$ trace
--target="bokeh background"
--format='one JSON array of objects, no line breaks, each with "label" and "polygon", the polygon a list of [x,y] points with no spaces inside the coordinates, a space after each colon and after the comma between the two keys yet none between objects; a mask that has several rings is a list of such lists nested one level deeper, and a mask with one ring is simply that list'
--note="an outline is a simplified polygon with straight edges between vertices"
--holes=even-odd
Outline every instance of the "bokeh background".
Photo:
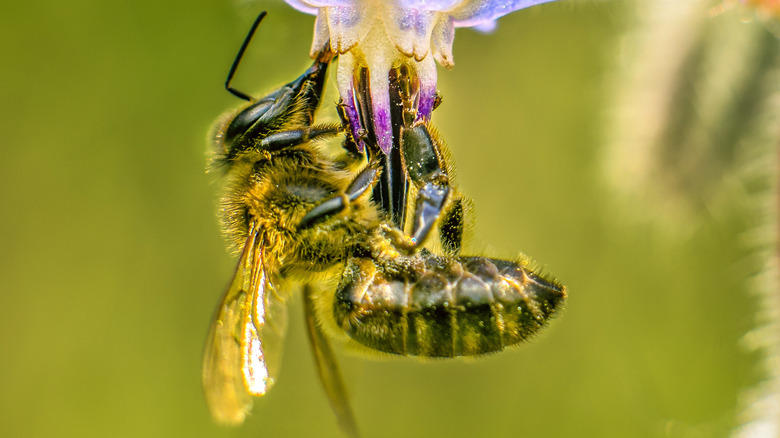
[{"label": "bokeh background", "polygon": [[[776,143],[757,139],[767,153],[744,158],[734,140],[711,156],[705,145],[692,166],[672,166],[679,141],[699,112],[692,103],[705,94],[697,77],[721,77],[737,65],[758,72],[751,80],[762,85],[745,106],[772,95],[764,80],[777,65],[777,40],[766,21],[740,5],[712,2],[689,23],[653,24],[654,14],[641,8],[651,1],[564,0],[505,16],[492,36],[459,29],[455,45],[456,68],[439,73],[443,104],[433,118],[451,148],[461,187],[477,204],[472,250],[510,258],[522,249],[570,287],[566,312],[532,343],[485,359],[444,361],[374,360],[339,352],[360,427],[365,436],[704,437],[739,435],[752,420],[763,420],[756,436],[775,436],[771,336],[757,329],[771,327],[773,290],[766,290],[767,252],[774,238],[772,198]],[[260,10],[270,11],[235,81],[238,88],[260,95],[297,75],[306,66],[313,20],[276,0],[241,2],[212,0],[111,2],[42,0],[37,2],[9,2],[0,16],[0,127],[3,148],[0,183],[0,437],[252,437],[341,436],[314,370],[303,328],[300,297],[293,299],[283,370],[271,394],[256,401],[252,416],[241,428],[227,429],[212,423],[200,389],[200,354],[210,318],[235,263],[224,249],[214,213],[218,187],[204,171],[207,129],[220,113],[241,103],[222,89],[227,70],[251,22]],[[749,32],[759,40],[766,57],[707,64],[706,48],[699,49],[698,72],[666,89],[677,98],[663,112],[625,117],[643,104],[631,101],[632,67],[643,58],[649,65],[664,66],[666,50],[652,50],[653,31],[673,39],[664,47],[683,50],[685,38],[670,31],[686,27],[706,36],[725,22],[733,36]],[[631,133],[650,124],[676,123],[663,143],[668,149],[661,158],[635,153]],[[738,133],[756,132],[750,120],[725,116],[721,121]],[[687,176],[688,185],[662,184],[666,170]],[[673,109],[683,114],[664,121]],[[655,202],[675,198],[674,206]]]}]

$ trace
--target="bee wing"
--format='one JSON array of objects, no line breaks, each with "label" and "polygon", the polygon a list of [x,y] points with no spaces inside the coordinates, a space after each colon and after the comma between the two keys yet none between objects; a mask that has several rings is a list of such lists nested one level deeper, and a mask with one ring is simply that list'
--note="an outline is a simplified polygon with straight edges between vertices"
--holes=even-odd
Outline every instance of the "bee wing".
[{"label": "bee wing", "polygon": [[213,416],[218,422],[226,424],[241,424],[252,406],[252,396],[264,395],[271,387],[278,372],[282,341],[286,328],[286,315],[283,303],[268,280],[263,261],[263,243],[256,228],[251,227],[234,276],[222,299],[211,326],[204,351],[202,380],[208,406]]}]

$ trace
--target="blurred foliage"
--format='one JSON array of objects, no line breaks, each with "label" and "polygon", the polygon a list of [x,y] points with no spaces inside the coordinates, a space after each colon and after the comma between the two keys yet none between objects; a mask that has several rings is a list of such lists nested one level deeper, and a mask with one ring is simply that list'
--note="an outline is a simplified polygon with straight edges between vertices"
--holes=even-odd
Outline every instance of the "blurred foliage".
[{"label": "blurred foliage", "polygon": [[[236,3],[222,1],[44,2],[10,3],[1,17],[0,119],[6,154],[0,165],[0,279],[4,292],[0,297],[0,435],[9,437],[340,436],[317,379],[303,331],[300,298],[291,307],[291,327],[279,382],[240,429],[225,429],[211,423],[200,391],[200,353],[212,312],[234,264],[221,243],[214,211],[217,188],[204,172],[205,133],[219,113],[240,104],[221,88],[228,68],[250,23],[261,8],[270,11],[234,84],[243,90],[260,93],[294,77],[306,66],[313,20],[276,0]],[[359,425],[366,437],[425,436],[675,437],[724,436],[739,424],[740,394],[760,380],[761,353],[745,348],[742,338],[756,324],[757,300],[749,294],[746,279],[754,273],[743,239],[752,215],[734,192],[717,214],[701,214],[687,233],[670,235],[631,219],[626,210],[645,211],[644,196],[627,197],[628,208],[616,206],[613,190],[603,185],[604,114],[614,110],[610,97],[619,54],[639,50],[623,42],[623,35],[642,24],[632,1],[560,1],[506,16],[492,36],[458,30],[454,70],[441,72],[439,87],[445,101],[433,118],[452,149],[462,190],[474,199],[478,215],[470,250],[509,258],[521,250],[551,269],[571,290],[568,308],[536,342],[492,357],[467,361],[374,360],[342,354]]]}]

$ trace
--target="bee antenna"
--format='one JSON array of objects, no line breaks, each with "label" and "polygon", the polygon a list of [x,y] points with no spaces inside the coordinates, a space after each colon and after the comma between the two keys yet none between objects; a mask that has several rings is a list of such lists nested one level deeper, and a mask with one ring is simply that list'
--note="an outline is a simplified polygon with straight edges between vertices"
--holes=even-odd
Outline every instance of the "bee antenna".
[{"label": "bee antenna", "polygon": [[226,90],[235,96],[239,98],[250,102],[255,100],[254,98],[243,92],[234,88],[232,88],[230,84],[241,60],[257,28],[267,14],[267,11],[262,11],[255,20],[239,51],[234,60],[229,72],[225,85]]}]

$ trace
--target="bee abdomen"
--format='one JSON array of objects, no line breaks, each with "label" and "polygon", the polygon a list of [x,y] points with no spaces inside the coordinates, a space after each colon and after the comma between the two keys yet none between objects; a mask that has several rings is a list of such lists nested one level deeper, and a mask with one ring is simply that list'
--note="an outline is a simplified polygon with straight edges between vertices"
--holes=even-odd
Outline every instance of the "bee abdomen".
[{"label": "bee abdomen", "polygon": [[351,338],[372,349],[400,355],[431,357],[471,356],[500,351],[505,347],[526,340],[543,327],[562,305],[566,296],[565,287],[552,280],[543,278],[520,263],[481,257],[441,257],[426,253],[415,257],[397,259],[380,264],[367,258],[356,258],[349,261],[337,291],[334,303],[334,315],[337,323]]}]

